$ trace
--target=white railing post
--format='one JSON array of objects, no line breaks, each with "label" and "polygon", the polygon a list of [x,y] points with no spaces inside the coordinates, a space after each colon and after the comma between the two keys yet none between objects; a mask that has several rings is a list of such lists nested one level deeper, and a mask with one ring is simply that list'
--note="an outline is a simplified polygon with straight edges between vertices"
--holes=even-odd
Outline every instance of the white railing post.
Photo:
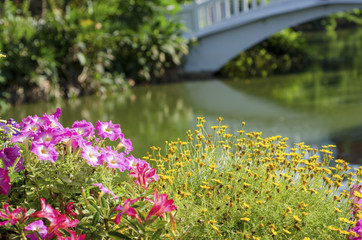
[{"label": "white railing post", "polygon": [[215,23],[221,21],[222,19],[222,11],[221,4],[222,4],[221,0],[217,0],[216,2],[215,0]]},{"label": "white railing post", "polygon": [[239,9],[239,0],[233,0],[233,14],[235,15],[239,14],[240,10]]},{"label": "white railing post", "polygon": [[231,9],[230,0],[224,0],[225,13],[225,17],[226,19],[231,17]]},{"label": "white railing post", "polygon": [[200,29],[199,12],[198,4],[194,0],[193,7],[192,16],[193,20],[192,21],[194,29],[195,32],[199,30]]},{"label": "white railing post", "polygon": [[242,0],[243,7],[242,8],[242,12],[248,12],[249,8],[249,5],[248,0]]},{"label": "white railing post", "polygon": [[256,0],[252,0],[251,9],[256,9],[257,8],[257,4]]}]

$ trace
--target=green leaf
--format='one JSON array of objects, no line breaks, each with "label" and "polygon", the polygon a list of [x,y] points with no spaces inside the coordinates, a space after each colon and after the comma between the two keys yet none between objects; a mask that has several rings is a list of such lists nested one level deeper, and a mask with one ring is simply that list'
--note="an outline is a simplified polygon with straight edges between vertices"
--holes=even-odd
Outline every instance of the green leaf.
[{"label": "green leaf", "polygon": [[155,240],[159,239],[159,238],[163,231],[163,229],[159,229],[156,233],[154,233],[150,239],[151,240]]},{"label": "green leaf", "polygon": [[113,239],[127,240],[131,240],[131,238],[130,238],[125,235],[121,234],[122,233],[111,231],[113,232],[109,232],[108,235],[110,237]]},{"label": "green leaf", "polygon": [[92,222],[92,226],[96,226],[99,221],[99,216],[100,218],[99,212],[95,212],[95,214],[93,216]]}]

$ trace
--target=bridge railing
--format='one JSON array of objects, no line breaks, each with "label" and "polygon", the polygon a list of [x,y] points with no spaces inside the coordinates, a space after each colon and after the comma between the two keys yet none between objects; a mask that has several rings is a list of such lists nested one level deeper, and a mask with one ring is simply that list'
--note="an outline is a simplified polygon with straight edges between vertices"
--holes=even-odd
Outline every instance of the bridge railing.
[{"label": "bridge railing", "polygon": [[222,21],[229,18],[252,11],[265,6],[270,3],[282,1],[280,0],[195,0],[193,4],[185,5],[183,9],[179,14],[180,17],[185,24],[187,28],[190,32],[195,32]]}]

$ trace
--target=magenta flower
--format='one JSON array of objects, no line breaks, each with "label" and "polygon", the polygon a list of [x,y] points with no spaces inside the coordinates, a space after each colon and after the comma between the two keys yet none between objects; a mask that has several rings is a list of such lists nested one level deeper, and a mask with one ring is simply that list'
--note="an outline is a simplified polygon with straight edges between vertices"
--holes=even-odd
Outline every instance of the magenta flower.
[{"label": "magenta flower", "polygon": [[139,198],[132,200],[133,199],[128,199],[124,201],[123,206],[119,205],[113,210],[116,211],[120,211],[120,213],[118,213],[114,220],[115,224],[117,224],[118,225],[123,214],[127,214],[129,216],[133,218],[135,218],[141,223],[142,220],[141,219],[138,215],[135,209],[131,207],[132,204],[140,199],[141,198]]},{"label": "magenta flower", "polygon": [[144,164],[142,167],[138,162],[136,166],[137,167],[132,168],[132,171],[130,172],[130,176],[137,178],[136,183],[137,184],[138,184],[145,189],[147,188],[148,184],[148,183],[159,180],[158,179],[158,175],[156,173],[156,169],[152,168],[147,164]]},{"label": "magenta flower", "polygon": [[68,230],[68,232],[69,232],[71,236],[69,237],[62,237],[62,235],[61,234],[57,234],[57,239],[60,240],[85,240],[85,237],[87,237],[83,234],[79,234],[77,237],[77,233],[73,231]]},{"label": "magenta flower", "polygon": [[38,156],[39,160],[47,160],[51,161],[55,163],[58,157],[58,153],[55,148],[54,145],[50,144],[37,142],[33,142],[31,148],[31,152]]},{"label": "magenta flower", "polygon": [[67,212],[68,216],[75,217],[78,215],[76,214],[78,213],[74,212],[74,204],[73,202],[69,202],[66,206],[66,214]]},{"label": "magenta flower", "polygon": [[48,228],[45,226],[43,221],[42,220],[39,220],[35,221],[24,228],[25,231],[32,231],[33,233],[32,233],[25,236],[29,238],[32,240],[39,240],[39,239],[36,233],[34,233],[35,232],[37,232],[41,238],[42,240],[46,239],[48,232]]},{"label": "magenta flower", "polygon": [[57,141],[68,145],[68,144],[74,149],[75,149],[84,145],[85,143],[85,141],[74,129],[64,128],[61,133],[57,136]]},{"label": "magenta flower", "polygon": [[11,168],[15,163],[18,158],[19,157],[20,157],[15,168],[15,172],[18,172],[24,169],[23,162],[24,164],[24,159],[22,155],[20,153],[20,148],[16,145],[12,146],[14,147],[6,148],[0,150],[0,159],[2,159],[4,168],[5,169]]},{"label": "magenta flower", "polygon": [[94,134],[94,128],[93,124],[84,120],[80,121],[75,121],[72,126],[72,127],[80,136],[85,137],[92,137]]},{"label": "magenta flower", "polygon": [[79,220],[75,219],[74,219],[70,221],[68,217],[65,215],[61,215],[60,212],[52,208],[50,205],[45,203],[45,199],[41,198],[41,211],[36,212],[31,215],[31,217],[40,218],[45,218],[49,220],[50,224],[48,228],[48,234],[47,238],[50,239],[56,234],[60,234],[59,229],[65,229],[71,227],[75,227],[79,222]]},{"label": "magenta flower", "polygon": [[58,141],[57,142],[57,137],[61,132],[52,128],[48,128],[45,130],[40,132],[35,136],[34,137],[34,141],[42,143],[43,142],[47,144],[50,144],[55,145]]},{"label": "magenta flower", "polygon": [[18,214],[22,212],[22,208],[20,207],[11,212],[9,210],[9,204],[5,204],[4,203],[3,208],[5,212],[6,213],[4,213],[0,211],[0,218],[7,219],[6,221],[0,222],[0,226],[3,226],[7,224],[8,223],[12,224],[10,225],[15,225],[18,221],[19,220],[17,216]]},{"label": "magenta flower", "polygon": [[158,195],[157,191],[156,189],[153,195],[154,198],[153,201],[149,199],[145,199],[147,200],[152,203],[153,203],[153,206],[151,210],[145,220],[146,223],[148,221],[150,217],[155,216],[162,217],[163,219],[163,213],[172,211],[177,209],[178,208],[174,205],[173,204],[174,201],[170,199],[169,201],[168,196],[169,195],[165,194]]},{"label": "magenta flower", "polygon": [[40,199],[41,203],[41,211],[36,212],[31,215],[31,217],[40,218],[45,218],[49,220],[51,222],[55,222],[58,216],[60,216],[60,212],[54,209],[48,204],[45,203],[45,199],[43,198]]},{"label": "magenta flower", "polygon": [[8,170],[7,170],[0,168],[0,194],[2,194],[7,195],[9,191],[10,187],[10,178],[8,174]]},{"label": "magenta flower", "polygon": [[112,150],[112,148],[110,147],[105,147],[107,148],[102,150],[100,158],[102,161],[107,163],[107,167],[112,168],[117,168],[122,172],[126,169],[128,169],[128,162],[123,153],[119,153],[116,151]]},{"label": "magenta flower", "polygon": [[112,191],[107,188],[102,185],[104,184],[99,183],[95,183],[91,185],[94,186],[98,186],[101,192],[106,193],[108,193],[112,195],[114,199],[118,199],[118,198]]},{"label": "magenta flower", "polygon": [[81,156],[85,159],[86,159],[88,164],[94,167],[98,166],[103,164],[102,160],[99,158],[101,154],[99,153],[98,148],[98,147],[91,146],[90,144],[85,145],[84,143],[83,149],[81,153]]},{"label": "magenta flower", "polygon": [[348,230],[348,232],[352,231],[356,233],[358,236],[359,237],[349,236],[349,239],[352,240],[361,240],[362,238],[362,219],[359,219],[356,224],[355,227],[351,228],[353,229]]},{"label": "magenta flower", "polygon": [[120,138],[122,133],[119,124],[113,124],[112,121],[107,122],[103,122],[97,121],[96,125],[97,135],[98,133],[99,137],[104,138],[102,139],[108,138],[112,141],[114,141],[119,138]]},{"label": "magenta flower", "polygon": [[45,125],[52,127],[50,128],[60,129],[58,128],[62,129],[63,127],[59,122],[59,118],[61,114],[61,111],[58,107],[54,113],[50,115],[44,114],[40,121],[42,121],[48,123]]},{"label": "magenta flower", "polygon": [[124,134],[122,132],[120,139],[120,145],[124,147],[126,149],[124,150],[125,154],[129,154],[132,150],[133,152],[133,148],[132,143],[129,139],[124,138]]}]

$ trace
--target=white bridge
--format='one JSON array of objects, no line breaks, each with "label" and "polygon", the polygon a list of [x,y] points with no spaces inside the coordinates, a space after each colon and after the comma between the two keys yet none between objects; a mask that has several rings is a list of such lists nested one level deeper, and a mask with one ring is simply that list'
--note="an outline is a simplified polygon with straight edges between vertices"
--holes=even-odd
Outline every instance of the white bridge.
[{"label": "white bridge", "polygon": [[186,26],[188,30],[183,35],[189,39],[197,39],[197,44],[190,47],[190,52],[186,59],[183,69],[185,73],[215,72],[221,68],[224,64],[245,50],[285,28],[341,11],[351,10],[357,8],[362,8],[362,0],[194,0],[193,4],[187,5],[180,11],[179,16]]}]

